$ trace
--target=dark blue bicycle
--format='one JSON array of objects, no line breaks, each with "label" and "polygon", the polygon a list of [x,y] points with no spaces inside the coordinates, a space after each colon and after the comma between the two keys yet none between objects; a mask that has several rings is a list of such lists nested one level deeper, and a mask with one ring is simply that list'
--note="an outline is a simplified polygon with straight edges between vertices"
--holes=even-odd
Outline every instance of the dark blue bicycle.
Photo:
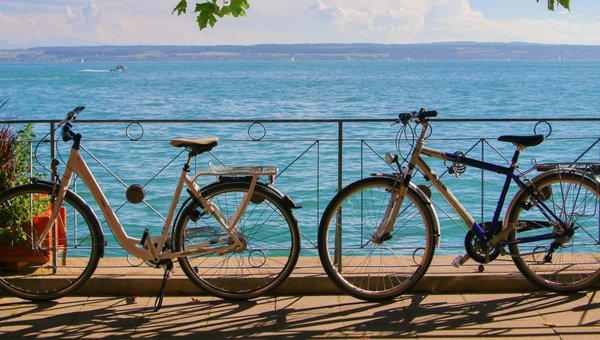
[{"label": "dark blue bicycle", "polygon": [[[417,186],[411,181],[416,169],[436,188],[469,228],[465,240],[466,255],[453,261],[457,267],[470,258],[480,263],[489,263],[502,255],[511,257],[517,267],[526,278],[540,287],[556,292],[570,292],[585,289],[600,279],[599,174],[600,165],[596,163],[561,164],[553,163],[536,166],[540,174],[528,180],[523,172],[516,171],[520,152],[544,142],[544,135],[520,136],[501,136],[497,140],[514,144],[517,148],[508,166],[495,165],[466,157],[460,153],[448,153],[424,147],[424,143],[430,131],[429,118],[437,115],[436,111],[421,111],[398,115],[403,129],[414,124],[421,126],[410,158],[401,166],[396,155],[386,154],[386,161],[404,170],[393,174],[376,174],[348,185],[334,197],[325,210],[319,226],[318,244],[321,261],[328,276],[342,289],[356,297],[368,300],[383,300],[397,296],[416,283],[427,272],[440,236],[439,221],[430,199],[431,194],[426,186]],[[455,170],[469,166],[504,175],[506,178],[491,222],[478,223],[424,161],[421,154],[451,162]],[[508,206],[504,220],[500,217],[511,182],[517,183],[519,190]]]}]

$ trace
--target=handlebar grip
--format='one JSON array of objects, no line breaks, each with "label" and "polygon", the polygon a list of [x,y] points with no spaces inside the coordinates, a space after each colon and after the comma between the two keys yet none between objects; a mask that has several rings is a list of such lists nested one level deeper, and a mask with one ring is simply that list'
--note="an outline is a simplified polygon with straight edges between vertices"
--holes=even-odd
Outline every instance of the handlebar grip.
[{"label": "handlebar grip", "polygon": [[420,112],[419,110],[419,114],[420,118],[425,118],[436,117],[437,115],[437,111],[434,110],[430,111],[426,111],[422,109],[421,110]]},{"label": "handlebar grip", "polygon": [[402,113],[398,115],[399,119],[398,118],[398,122],[401,122],[406,125],[407,124],[412,121],[419,123],[421,121],[431,117],[436,117],[437,115],[437,111],[433,110],[431,111],[427,111],[423,108],[418,111],[419,112],[415,111],[408,113]]}]

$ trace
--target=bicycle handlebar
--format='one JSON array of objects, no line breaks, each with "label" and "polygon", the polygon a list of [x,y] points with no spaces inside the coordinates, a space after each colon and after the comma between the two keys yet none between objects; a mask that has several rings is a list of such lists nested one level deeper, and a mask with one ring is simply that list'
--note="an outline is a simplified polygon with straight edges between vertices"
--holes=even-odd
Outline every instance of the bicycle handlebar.
[{"label": "bicycle handlebar", "polygon": [[84,106],[79,106],[67,113],[67,115],[59,124],[59,126],[61,126],[67,122],[71,122],[75,120],[78,114],[82,112],[85,108]]},{"label": "bicycle handlebar", "polygon": [[411,122],[415,122],[419,123],[422,121],[426,121],[428,118],[437,116],[437,111],[433,110],[431,111],[427,111],[422,108],[418,111],[419,112],[415,111],[407,113],[401,113],[397,116],[399,117],[396,121],[396,123],[401,123],[405,125]]},{"label": "bicycle handlebar", "polygon": [[67,116],[59,123],[59,127],[62,126],[62,139],[66,142],[74,139],[78,142],[82,135],[72,132],[71,128],[72,126],[71,122],[75,121],[78,114],[82,112],[86,108],[83,106],[79,106],[67,113]]}]

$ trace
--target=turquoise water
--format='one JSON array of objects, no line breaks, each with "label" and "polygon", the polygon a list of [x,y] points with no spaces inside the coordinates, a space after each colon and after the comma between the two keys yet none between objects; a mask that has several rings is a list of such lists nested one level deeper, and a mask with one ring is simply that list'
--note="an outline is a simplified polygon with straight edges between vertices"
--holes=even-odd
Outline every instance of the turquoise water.
[{"label": "turquoise water", "polygon": [[[600,80],[600,62],[522,62],[510,61],[416,62],[385,61],[349,62],[130,62],[126,72],[107,72],[117,64],[110,63],[34,64],[0,64],[0,98],[11,98],[1,113],[4,119],[59,119],[74,106],[87,105],[80,119],[125,119],[253,119],[392,119],[399,112],[425,107],[438,110],[441,118],[547,118],[600,117],[600,101],[597,94]],[[218,136],[223,140],[214,154],[227,165],[258,164],[276,165],[281,170],[290,167],[277,179],[276,186],[305,208],[296,212],[304,236],[302,245],[309,250],[316,241],[316,230],[320,214],[337,187],[337,123],[266,123],[263,141],[249,141],[248,129],[253,137],[263,135],[262,127],[248,123],[174,124],[144,124],[143,139],[132,142],[126,135],[127,123],[96,124],[84,123],[77,125],[85,138],[84,145],[126,184],[151,182],[146,187],[148,202],[165,217],[182,160],[167,165],[178,153],[166,143],[170,138]],[[494,141],[501,134],[532,134],[534,122],[473,123],[436,122],[429,146],[449,151],[466,151],[474,146],[470,154],[494,162],[504,162],[493,147],[509,158],[512,148]],[[378,156],[393,150],[397,128],[386,123],[344,123],[343,183],[347,184],[373,171],[389,171]],[[522,169],[528,168],[532,157],[540,161],[572,161],[598,138],[599,122],[552,122],[552,138],[539,147],[528,149],[522,158]],[[484,214],[481,218],[481,171],[468,169],[460,179],[445,175],[448,185],[477,219],[489,219],[501,178],[485,174]],[[158,233],[163,221],[147,206],[126,204],[117,212],[129,234],[138,237],[146,226]],[[124,185],[87,156],[113,207],[120,207],[124,202]],[[461,245],[464,233],[441,210],[454,215],[438,196],[434,196],[442,222],[443,246]],[[600,150],[596,144],[583,159],[598,162]],[[198,160],[197,168],[205,168],[209,161],[218,166],[219,160],[207,156]],[[48,164],[47,143],[39,149],[41,163]],[[48,132],[49,124],[36,124],[38,138]],[[128,133],[136,138],[142,133],[139,126],[131,126]],[[445,168],[441,162],[432,161],[431,165],[440,174]],[[490,138],[490,146],[476,145],[479,138]],[[409,145],[403,141],[400,152],[406,153]],[[66,159],[67,146],[60,146],[59,150]],[[542,123],[538,128],[546,133],[547,127]]]},{"label": "turquoise water", "polygon": [[114,119],[171,118],[178,116],[185,118],[299,118],[389,118],[392,113],[419,107],[436,108],[447,118],[494,117],[566,117],[598,115],[598,100],[596,95],[600,73],[600,62],[503,62],[495,61],[473,62],[372,62],[148,62],[128,63],[128,72],[103,72],[115,66],[107,63],[65,64],[0,64],[0,89],[2,96],[12,95],[11,101],[18,116],[54,119],[71,106],[84,104],[90,107],[85,118]]}]

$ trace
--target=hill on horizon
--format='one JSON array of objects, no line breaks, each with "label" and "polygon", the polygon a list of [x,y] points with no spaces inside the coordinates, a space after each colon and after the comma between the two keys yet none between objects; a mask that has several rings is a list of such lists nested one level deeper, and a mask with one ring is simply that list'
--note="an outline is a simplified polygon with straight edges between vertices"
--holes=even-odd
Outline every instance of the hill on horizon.
[{"label": "hill on horizon", "polygon": [[194,61],[279,60],[429,60],[600,60],[600,46],[592,45],[554,45],[527,43],[489,43],[467,42],[447,42],[443,43],[397,44],[377,44],[363,43],[341,44],[275,44],[241,45],[191,46],[162,46],[144,45],[122,46],[83,46],[61,47],[40,47],[21,49],[0,50],[0,62],[78,62],[82,59],[86,61],[114,61],[118,62],[142,60],[153,61]]}]

